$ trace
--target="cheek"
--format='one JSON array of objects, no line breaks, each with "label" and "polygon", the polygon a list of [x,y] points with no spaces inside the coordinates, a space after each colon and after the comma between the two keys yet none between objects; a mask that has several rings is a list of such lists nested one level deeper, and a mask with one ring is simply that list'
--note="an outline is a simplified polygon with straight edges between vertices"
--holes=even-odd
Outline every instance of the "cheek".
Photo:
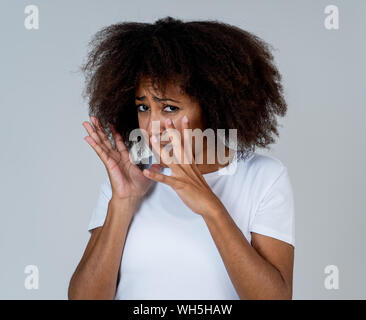
[{"label": "cheek", "polygon": [[146,130],[147,126],[147,121],[146,117],[143,116],[139,114],[138,116],[138,120],[139,128],[144,129]]},{"label": "cheek", "polygon": [[199,128],[203,130],[205,129],[205,122],[203,117],[202,110],[197,108],[198,109],[196,109],[188,114],[189,120],[190,118],[190,126],[192,129]]}]

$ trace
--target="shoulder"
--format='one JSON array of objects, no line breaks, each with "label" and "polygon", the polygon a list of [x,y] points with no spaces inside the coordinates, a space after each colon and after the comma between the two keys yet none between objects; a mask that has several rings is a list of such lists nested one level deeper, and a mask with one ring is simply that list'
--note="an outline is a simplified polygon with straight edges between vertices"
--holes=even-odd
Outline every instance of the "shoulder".
[{"label": "shoulder", "polygon": [[274,156],[261,154],[253,152],[244,160],[239,160],[239,167],[241,175],[240,179],[246,184],[250,186],[253,192],[256,191],[262,195],[281,178],[287,178],[287,168],[282,161],[275,157]]},{"label": "shoulder", "polygon": [[249,155],[247,159],[243,161],[243,163],[247,171],[263,175],[274,176],[278,175],[282,173],[287,169],[283,162],[274,156],[261,154],[254,152]]}]

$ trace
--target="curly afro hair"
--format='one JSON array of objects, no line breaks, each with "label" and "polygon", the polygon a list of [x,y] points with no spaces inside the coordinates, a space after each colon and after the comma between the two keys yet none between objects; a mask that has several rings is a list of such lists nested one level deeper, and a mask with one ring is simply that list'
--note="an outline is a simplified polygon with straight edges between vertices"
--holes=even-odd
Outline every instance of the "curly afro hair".
[{"label": "curly afro hair", "polygon": [[126,22],[111,25],[98,31],[89,43],[90,49],[86,61],[81,68],[86,78],[86,86],[82,95],[89,98],[89,115],[97,116],[110,137],[109,124],[113,124],[121,135],[127,147],[131,148],[132,144],[129,140],[129,132],[139,127],[137,111],[135,105],[135,90],[141,77],[149,77],[154,87],[163,94],[168,81],[180,86],[182,92],[197,101],[202,109],[206,125],[216,133],[218,129],[237,129],[238,158],[244,158],[257,147],[265,147],[274,142],[278,132],[277,116],[284,116],[287,108],[283,95],[281,76],[275,65],[268,44],[258,37],[235,26],[214,20],[184,22],[169,16],[150,23]]}]

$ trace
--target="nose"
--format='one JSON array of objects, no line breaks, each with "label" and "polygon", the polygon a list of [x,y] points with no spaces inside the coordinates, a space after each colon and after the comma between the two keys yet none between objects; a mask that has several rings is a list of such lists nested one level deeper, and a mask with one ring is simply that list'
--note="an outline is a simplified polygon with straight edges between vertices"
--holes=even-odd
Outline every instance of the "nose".
[{"label": "nose", "polygon": [[163,143],[165,143],[165,141],[162,141],[163,134],[166,129],[165,126],[165,118],[159,115],[153,114],[151,114],[151,117],[149,122],[147,132],[148,130],[149,138],[151,138],[153,134],[154,135]]}]

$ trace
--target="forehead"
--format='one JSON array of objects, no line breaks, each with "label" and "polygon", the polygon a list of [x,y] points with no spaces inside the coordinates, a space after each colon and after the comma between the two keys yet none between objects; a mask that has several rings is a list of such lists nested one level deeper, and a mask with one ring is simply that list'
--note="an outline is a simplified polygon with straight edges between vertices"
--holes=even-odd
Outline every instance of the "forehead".
[{"label": "forehead", "polygon": [[[146,95],[154,95],[160,98],[162,97],[162,93],[158,89],[153,87],[150,79],[148,78],[142,78],[139,82],[135,90],[135,92],[137,96]],[[181,90],[179,86],[171,82],[169,82],[166,87],[165,90],[165,96],[171,98],[175,98],[179,100],[179,98],[184,99],[185,95]]]}]

